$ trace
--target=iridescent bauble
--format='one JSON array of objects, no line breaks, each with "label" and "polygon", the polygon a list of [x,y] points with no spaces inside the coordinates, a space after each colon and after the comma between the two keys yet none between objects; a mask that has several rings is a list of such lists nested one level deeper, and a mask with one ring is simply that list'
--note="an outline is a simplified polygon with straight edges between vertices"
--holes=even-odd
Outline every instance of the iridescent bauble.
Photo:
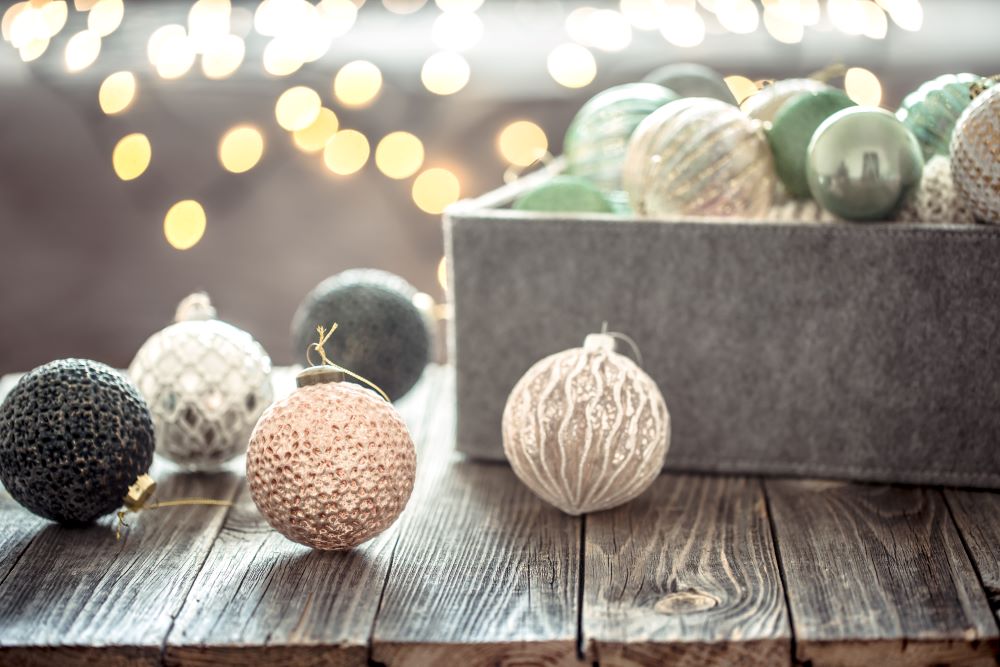
[{"label": "iridescent bauble", "polygon": [[652,83],[631,83],[612,87],[596,95],[583,105],[570,123],[565,137],[564,148],[568,173],[585,178],[605,192],[620,190],[622,163],[630,137],[639,123],[651,113],[663,105],[679,97],[675,92]]},{"label": "iridescent bauble", "polygon": [[1000,84],[979,94],[967,108],[957,122],[951,145],[952,167],[954,181],[960,195],[977,220],[992,224],[1000,224]]},{"label": "iridescent bauble", "polygon": [[531,367],[514,387],[506,403],[502,421],[503,447],[516,475],[538,496],[572,516],[616,507],[640,495],[660,473],[669,444],[670,422],[667,407],[655,382],[632,361],[614,351],[615,339],[606,334],[593,334],[587,337],[583,346],[548,356]]},{"label": "iridescent bauble", "polygon": [[710,68],[696,63],[677,63],[663,66],[651,72],[641,81],[657,84],[676,92],[680,97],[704,97],[713,98],[734,105],[738,104],[722,75]]},{"label": "iridescent bauble", "polygon": [[814,79],[787,79],[777,81],[764,87],[760,91],[743,101],[741,106],[744,112],[752,118],[761,121],[773,121],[782,106],[798,95],[804,93],[813,93],[832,89],[832,87],[825,83]]},{"label": "iridescent bauble", "polygon": [[316,342],[316,327],[321,325],[327,328],[337,323],[339,332],[330,339],[326,349],[332,361],[374,382],[393,400],[400,398],[416,384],[429,360],[431,341],[427,321],[414,302],[415,289],[403,279],[383,271],[368,269],[354,269],[335,275],[319,283],[304,299],[295,313],[292,323],[292,339],[295,358],[305,362],[310,344]]},{"label": "iridescent bauble", "polygon": [[579,177],[559,175],[521,194],[513,203],[512,208],[516,210],[539,212],[571,212],[612,213],[614,209],[606,196],[588,181]]},{"label": "iridescent bauble", "polygon": [[299,375],[297,390],[272,404],[260,419],[250,439],[246,467],[247,481],[252,499],[270,525],[290,540],[321,550],[339,550],[354,547],[388,528],[399,516],[411,495],[415,473],[415,448],[404,421],[392,405],[367,388],[338,380],[344,377],[332,366],[309,367]]},{"label": "iridescent bauble", "polygon": [[13,499],[30,511],[49,520],[70,524],[88,523],[120,508],[130,485],[149,469],[153,459],[154,429],[147,405],[134,386],[119,372],[101,363],[78,359],[65,359],[45,364],[24,375],[0,406],[0,480]]},{"label": "iridescent bauble", "polygon": [[896,115],[914,134],[921,145],[925,161],[934,155],[949,155],[951,138],[958,118],[972,100],[969,90],[972,84],[985,81],[982,76],[966,73],[943,75],[924,83],[916,90],[905,97]]},{"label": "iridescent bauble", "polygon": [[847,220],[860,221],[891,220],[899,206],[919,184],[923,165],[922,153],[918,142],[911,132],[888,111],[869,107],[851,107],[833,114],[818,127],[808,148],[807,175],[812,196],[825,209]]},{"label": "iridescent bauble", "polygon": [[245,452],[248,438],[258,418],[272,400],[271,361],[263,347],[248,333],[227,323],[214,319],[205,319],[215,311],[189,307],[192,299],[203,298],[207,307],[207,295],[190,296],[178,310],[179,321],[152,335],[139,350],[129,368],[129,374],[149,404],[156,430],[156,453],[189,470],[213,470]]},{"label": "iridescent bauble", "polygon": [[896,216],[896,220],[908,222],[946,223],[969,224],[976,222],[963,197],[959,196],[953,181],[950,158],[945,155],[934,155],[925,164],[920,184],[904,202]]},{"label": "iridescent bauble", "polygon": [[810,93],[800,93],[784,104],[775,116],[767,135],[774,159],[776,171],[790,195],[796,198],[808,198],[810,194],[806,173],[807,148],[817,127],[832,114],[855,104],[843,91],[831,89]]},{"label": "iridescent bauble", "polygon": [[638,216],[695,216],[758,218],[766,214],[772,203],[772,195],[777,181],[770,149],[760,124],[750,119],[734,106],[710,98],[685,98],[663,106],[644,120],[636,130],[629,145],[623,172],[623,181],[634,211]]}]

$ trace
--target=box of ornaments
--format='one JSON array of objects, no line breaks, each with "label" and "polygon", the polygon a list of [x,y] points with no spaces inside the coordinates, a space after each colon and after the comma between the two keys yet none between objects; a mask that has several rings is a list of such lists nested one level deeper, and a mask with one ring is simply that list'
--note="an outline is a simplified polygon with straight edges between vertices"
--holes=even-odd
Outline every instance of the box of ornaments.
[{"label": "box of ornaments", "polygon": [[[672,67],[648,81],[615,86],[589,99],[568,126],[562,158],[481,198],[459,202],[445,214],[449,288],[455,310],[450,339],[457,371],[458,449],[478,458],[516,460],[514,449],[557,452],[565,443],[605,431],[632,443],[628,418],[642,408],[620,373],[602,371],[598,358],[627,356],[661,391],[669,413],[668,470],[785,475],[1000,488],[1000,146],[1000,87],[985,77],[955,73],[934,78],[906,97],[898,111],[858,106],[834,84],[810,79],[775,81],[738,105],[719,76],[701,67]],[[537,474],[558,472],[561,463],[536,459]],[[607,352],[607,337],[584,339],[603,330],[614,333],[615,351]],[[559,357],[570,349],[590,353]]]}]

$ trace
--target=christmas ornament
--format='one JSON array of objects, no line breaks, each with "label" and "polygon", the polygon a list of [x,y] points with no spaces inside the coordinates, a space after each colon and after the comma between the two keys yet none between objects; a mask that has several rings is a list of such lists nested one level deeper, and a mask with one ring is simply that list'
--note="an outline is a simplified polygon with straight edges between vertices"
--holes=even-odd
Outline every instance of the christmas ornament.
[{"label": "christmas ornament", "polygon": [[678,98],[677,93],[652,83],[631,83],[612,87],[596,95],[583,105],[570,124],[565,137],[564,146],[568,173],[586,178],[603,191],[621,190],[621,176],[622,162],[631,134],[643,119],[662,105]]},{"label": "christmas ornament", "polygon": [[247,480],[254,503],[272,527],[293,541],[321,550],[350,549],[388,528],[404,509],[413,488],[415,469],[415,449],[405,423],[389,401],[368,388],[342,381],[346,375],[361,378],[330,362],[322,348],[333,331],[320,333],[320,342],[313,347],[319,351],[323,365],[307,368],[298,375],[296,391],[267,408],[250,437],[247,460]]},{"label": "christmas ornament", "polygon": [[305,298],[295,314],[292,324],[292,339],[296,357],[303,357],[318,326],[337,321],[345,335],[333,340],[330,353],[345,366],[368,378],[384,389],[392,401],[396,400],[410,390],[420,377],[429,359],[430,340],[424,317],[413,304],[413,294],[417,292],[405,280],[382,271],[354,270],[341,273],[321,282]]},{"label": "christmas ornament", "polygon": [[664,66],[652,71],[642,81],[657,84],[675,92],[682,97],[704,97],[716,99],[734,105],[738,104],[732,93],[721,74],[710,68],[699,64],[691,63],[678,63]]},{"label": "christmas ornament", "polygon": [[895,220],[911,222],[954,223],[971,223],[976,222],[963,197],[959,196],[952,178],[951,161],[947,155],[933,155],[924,167],[920,184],[904,202],[897,215]]},{"label": "christmas ornament", "polygon": [[210,470],[243,453],[251,431],[259,416],[272,400],[271,361],[262,346],[245,331],[215,319],[215,313],[206,294],[196,293],[186,298],[178,308],[176,322],[150,337],[139,350],[129,369],[129,374],[149,404],[156,430],[156,452],[189,470]]},{"label": "christmas ornament", "polygon": [[801,199],[793,198],[788,194],[783,185],[779,183],[775,192],[772,205],[765,217],[768,222],[788,222],[792,223],[813,222],[819,223],[838,222],[844,222],[840,218],[822,208],[811,198]]},{"label": "christmas ornament", "polygon": [[840,110],[855,104],[843,91],[831,88],[815,92],[798,94],[781,107],[775,116],[767,135],[772,152],[777,173],[791,196],[798,198],[806,198],[810,196],[806,173],[806,159],[808,145],[816,129],[827,117]]},{"label": "christmas ornament", "polygon": [[593,334],[586,337],[584,345],[546,357],[530,368],[514,387],[506,403],[502,421],[504,450],[516,474],[537,496],[572,515],[609,509],[639,496],[660,473],[669,444],[669,413],[656,383],[632,361],[614,351],[615,340],[610,334]]},{"label": "christmas ornament", "polygon": [[154,430],[149,410],[139,393],[122,374],[101,363],[78,359],[64,359],[45,364],[24,375],[0,407],[0,480],[14,499],[32,512],[47,519],[68,524],[88,523],[121,507],[130,486],[147,471],[153,460]]},{"label": "christmas ornament", "polygon": [[971,101],[970,86],[978,82],[984,82],[983,78],[973,74],[962,73],[943,75],[924,83],[915,91],[905,97],[896,115],[914,134],[921,146],[925,160],[936,154],[941,155],[948,155],[951,138],[958,118]]},{"label": "christmas ornament", "polygon": [[919,184],[923,165],[922,153],[918,142],[910,131],[888,111],[867,107],[851,107],[833,114],[818,127],[809,145],[807,161],[807,178],[813,198],[828,211],[850,221],[890,220],[899,206]]},{"label": "christmas ornament", "polygon": [[759,124],[749,119],[737,108],[717,100],[705,98],[685,98],[661,107],[642,122],[630,141],[623,171],[623,181],[634,211],[641,216],[678,216],[691,215],[754,218],[764,215],[770,207],[776,180],[770,148]]},{"label": "christmas ornament", "polygon": [[966,109],[958,120],[951,143],[952,169],[954,181],[959,194],[978,221],[1000,225],[1000,86],[995,86],[980,93]]},{"label": "christmas ornament", "polygon": [[764,87],[758,92],[745,100],[741,105],[744,112],[752,118],[761,121],[773,121],[781,107],[795,97],[803,93],[813,93],[831,89],[829,85],[821,81],[813,79],[788,79],[777,81]]},{"label": "christmas ornament", "polygon": [[612,205],[604,194],[586,180],[578,177],[561,175],[553,178],[521,195],[514,201],[512,208],[516,210],[542,212],[579,212],[610,213],[614,212]]}]

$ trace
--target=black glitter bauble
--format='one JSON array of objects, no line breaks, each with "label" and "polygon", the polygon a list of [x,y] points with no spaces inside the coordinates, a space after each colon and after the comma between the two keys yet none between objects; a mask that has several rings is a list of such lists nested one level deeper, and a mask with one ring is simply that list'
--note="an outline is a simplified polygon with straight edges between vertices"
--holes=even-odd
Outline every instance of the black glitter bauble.
[{"label": "black glitter bauble", "polygon": [[154,429],[147,405],[137,390],[122,374],[103,364],[89,360],[65,359],[45,364],[24,375],[0,407],[0,480],[14,499],[29,510],[47,519],[70,524],[86,523],[121,508],[129,486],[142,474],[147,472],[153,460]]},{"label": "black glitter bauble", "polygon": [[295,358],[305,364],[307,347],[317,341],[317,325],[328,327],[337,322],[338,328],[324,347],[331,361],[374,382],[394,401],[410,390],[420,377],[428,361],[430,344],[427,327],[420,312],[413,303],[412,297],[417,291],[400,277],[378,270],[350,270],[324,280],[306,296],[293,318],[292,335]]}]

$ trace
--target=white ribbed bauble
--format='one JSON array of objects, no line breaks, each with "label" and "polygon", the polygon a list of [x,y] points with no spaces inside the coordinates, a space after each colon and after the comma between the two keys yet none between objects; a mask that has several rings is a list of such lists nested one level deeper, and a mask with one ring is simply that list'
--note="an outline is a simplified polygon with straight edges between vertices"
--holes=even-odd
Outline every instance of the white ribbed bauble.
[{"label": "white ribbed bauble", "polygon": [[530,368],[514,387],[506,403],[502,421],[504,450],[516,475],[538,496],[572,516],[616,507],[640,495],[660,473],[669,444],[670,426],[668,409],[655,382],[630,359],[614,351],[615,340],[608,334],[587,335],[584,345],[546,357]]},{"label": "white ribbed bauble", "polygon": [[143,344],[129,368],[129,375],[148,403],[155,427],[156,453],[190,470],[212,470],[246,451],[251,432],[259,417],[272,401],[271,361],[263,347],[246,332],[229,324],[213,319],[215,313],[205,294],[195,294],[184,300],[178,309],[177,322],[154,334]]},{"label": "white ribbed bauble", "polygon": [[954,183],[964,204],[980,222],[1000,224],[1000,84],[980,93],[959,117],[952,137],[950,149]]}]

